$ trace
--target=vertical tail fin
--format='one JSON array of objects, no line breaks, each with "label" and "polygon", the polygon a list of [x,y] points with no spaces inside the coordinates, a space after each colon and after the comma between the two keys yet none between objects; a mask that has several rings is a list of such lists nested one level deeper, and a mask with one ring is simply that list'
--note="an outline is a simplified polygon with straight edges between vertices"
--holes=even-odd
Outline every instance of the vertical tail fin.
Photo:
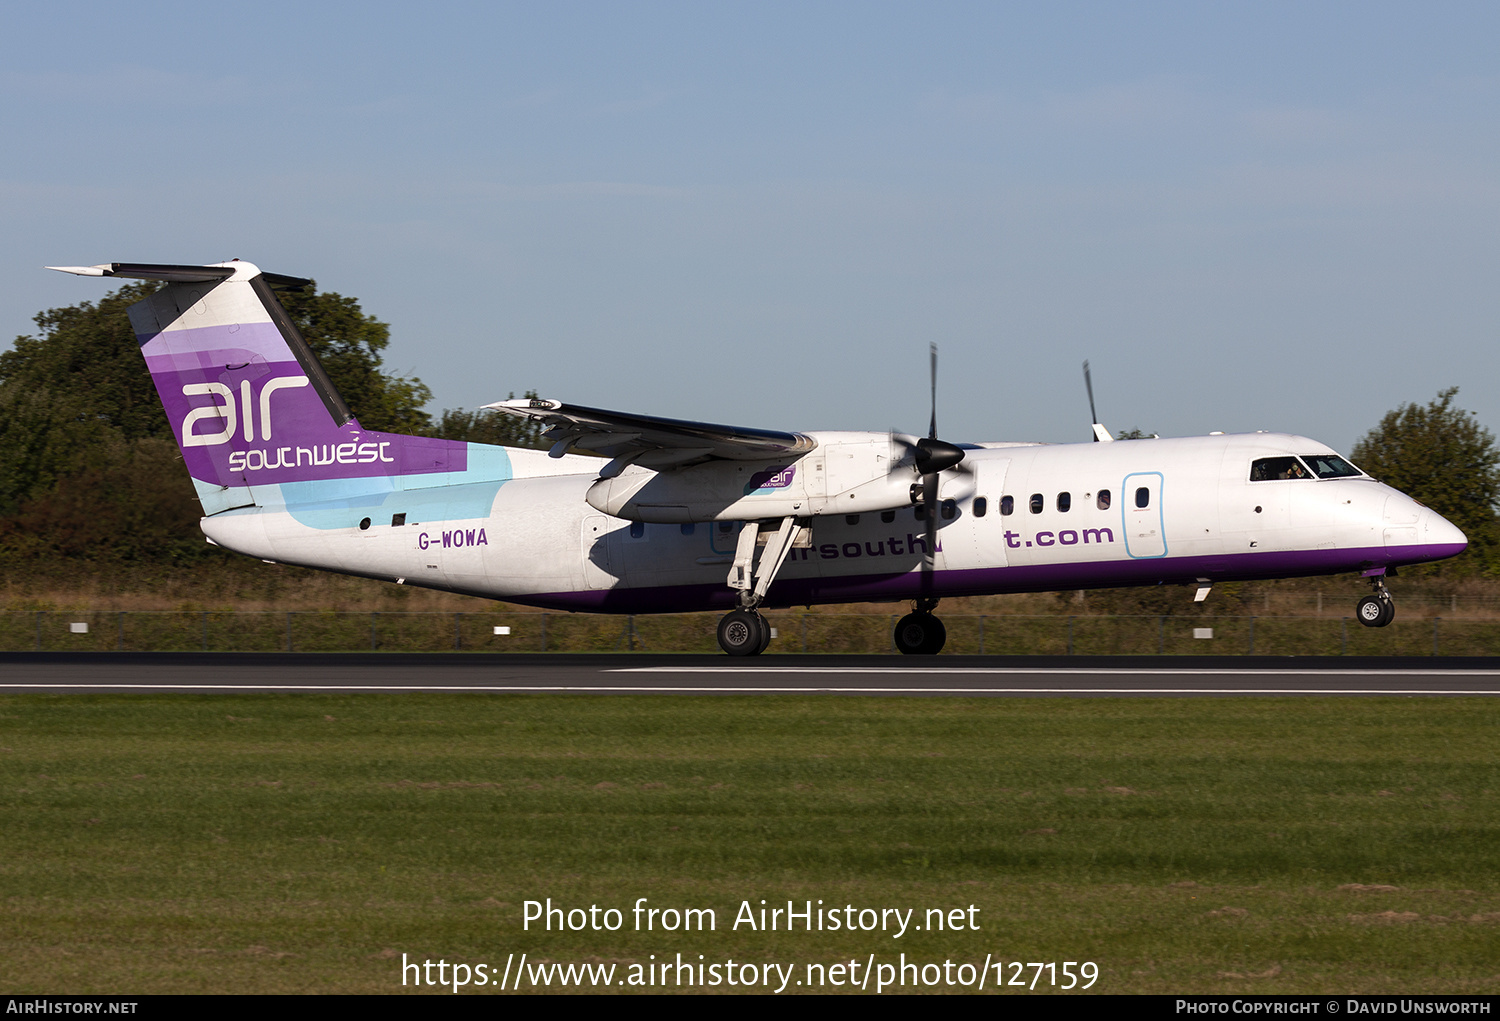
[{"label": "vertical tail fin", "polygon": [[81,275],[163,280],[167,286],[129,308],[131,323],[206,514],[257,504],[256,488],[296,482],[447,473],[466,469],[466,444],[363,431],[310,348],[274,295],[273,286],[308,285],[309,281],[266,274],[250,263],[236,261],[208,266],[113,264],[90,267],[48,267]]}]

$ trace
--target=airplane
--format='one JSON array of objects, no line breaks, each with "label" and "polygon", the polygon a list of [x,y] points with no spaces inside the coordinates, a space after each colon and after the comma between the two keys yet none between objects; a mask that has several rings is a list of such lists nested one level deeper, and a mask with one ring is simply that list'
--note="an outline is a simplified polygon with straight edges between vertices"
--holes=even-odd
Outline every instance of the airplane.
[{"label": "airplane", "polygon": [[935,610],[943,597],[1149,585],[1194,585],[1200,602],[1218,582],[1359,573],[1372,588],[1355,606],[1361,624],[1386,627],[1396,612],[1384,579],[1398,568],[1452,557],[1466,548],[1465,535],[1436,512],[1362,472],[1323,443],[1282,432],[1115,441],[1095,416],[1090,443],[949,443],[936,435],[936,348],[932,349],[933,413],[927,434],[752,429],[623,413],[535,398],[501,400],[487,408],[541,423],[552,448],[542,451],[370,431],[362,428],[275,295],[310,283],[236,260],[203,266],[116,263],[51,269],[86,276],[164,281],[165,286],[127,310],[203,510],[201,529],[216,546],[266,560],[554,609],[614,614],[722,610],[717,643],[730,656],[758,655],[771,641],[762,608],[862,601],[912,601],[893,634],[902,654],[937,654],[947,634]]}]

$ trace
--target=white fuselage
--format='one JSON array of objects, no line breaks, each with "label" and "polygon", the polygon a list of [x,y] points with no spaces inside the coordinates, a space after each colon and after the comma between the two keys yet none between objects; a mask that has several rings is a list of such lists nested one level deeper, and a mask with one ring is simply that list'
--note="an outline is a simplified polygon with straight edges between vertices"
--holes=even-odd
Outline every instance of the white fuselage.
[{"label": "white fuselage", "polygon": [[[809,523],[805,544],[793,550],[767,596],[770,605],[910,598],[918,594],[928,525],[908,501],[915,475],[884,435],[816,432],[819,447],[792,462],[717,463],[665,473],[635,469],[601,482],[602,459],[509,449],[506,476],[448,486],[396,479],[307,500],[270,486],[256,489],[257,505],[204,518],[203,531],[219,545],[265,559],[542,606],[618,612],[660,612],[728,608],[736,597],[725,581],[741,521],[795,516]],[[1456,527],[1412,499],[1369,477],[1250,481],[1250,465],[1256,458],[1333,453],[1325,444],[1286,434],[1247,434],[1070,445],[994,444],[967,449],[962,471],[942,474],[930,590],[936,596],[1362,572],[1453,556],[1467,542]]]}]

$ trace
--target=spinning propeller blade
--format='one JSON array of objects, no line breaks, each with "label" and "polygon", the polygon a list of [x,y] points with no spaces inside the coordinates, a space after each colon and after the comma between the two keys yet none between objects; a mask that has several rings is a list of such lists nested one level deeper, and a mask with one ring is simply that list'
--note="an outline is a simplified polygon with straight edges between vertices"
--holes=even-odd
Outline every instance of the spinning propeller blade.
[{"label": "spinning propeller blade", "polygon": [[931,412],[928,436],[917,443],[915,465],[922,478],[922,501],[925,530],[925,547],[922,561],[921,590],[923,603],[932,602],[932,574],[934,570],[939,508],[940,473],[959,464],[964,458],[964,451],[952,444],[938,439],[936,430],[938,350],[936,343],[930,343],[930,384]]},{"label": "spinning propeller blade", "polygon": [[1098,418],[1095,406],[1094,394],[1092,388],[1090,366],[1088,360],[1083,361],[1083,370],[1090,409],[1092,423],[1098,424]]},{"label": "spinning propeller blade", "polygon": [[936,440],[936,410],[937,400],[936,396],[938,351],[936,343],[930,343],[930,360],[931,414],[928,438]]},{"label": "spinning propeller blade", "polygon": [[1090,364],[1086,359],[1083,363],[1083,371],[1090,408],[1093,437],[1095,442],[1106,441],[1112,441],[1113,437],[1100,423],[1096,411],[1091,379]]},{"label": "spinning propeller blade", "polygon": [[931,404],[928,435],[920,438],[891,431],[891,471],[912,470],[920,479],[911,486],[912,501],[921,505],[924,524],[926,550],[922,560],[922,589],[921,602],[933,602],[931,591],[937,541],[941,473],[950,470],[972,478],[974,470],[964,463],[965,451],[958,446],[938,438],[936,424],[937,344],[930,344],[930,390]]}]

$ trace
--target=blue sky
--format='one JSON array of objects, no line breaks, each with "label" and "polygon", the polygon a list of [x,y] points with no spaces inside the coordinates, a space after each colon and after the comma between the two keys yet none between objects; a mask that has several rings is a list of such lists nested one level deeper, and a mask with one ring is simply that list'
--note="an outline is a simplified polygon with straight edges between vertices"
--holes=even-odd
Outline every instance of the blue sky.
[{"label": "blue sky", "polygon": [[436,407],[473,407],[531,387],[558,399],[640,412],[775,428],[926,428],[926,343],[941,345],[940,432],[949,439],[1087,440],[1089,418],[1078,364],[1090,358],[1104,423],[1174,434],[1271,429],[1301,432],[1346,450],[1390,408],[1460,385],[1459,403],[1499,428],[1500,229],[1500,7],[1490,4],[863,4],[10,4],[0,18],[0,334],[29,332],[35,311],[101,296],[104,284],[42,272],[38,266],[116,261],[208,262],[237,257],[356,296],[394,331],[387,364],[431,385]]}]

